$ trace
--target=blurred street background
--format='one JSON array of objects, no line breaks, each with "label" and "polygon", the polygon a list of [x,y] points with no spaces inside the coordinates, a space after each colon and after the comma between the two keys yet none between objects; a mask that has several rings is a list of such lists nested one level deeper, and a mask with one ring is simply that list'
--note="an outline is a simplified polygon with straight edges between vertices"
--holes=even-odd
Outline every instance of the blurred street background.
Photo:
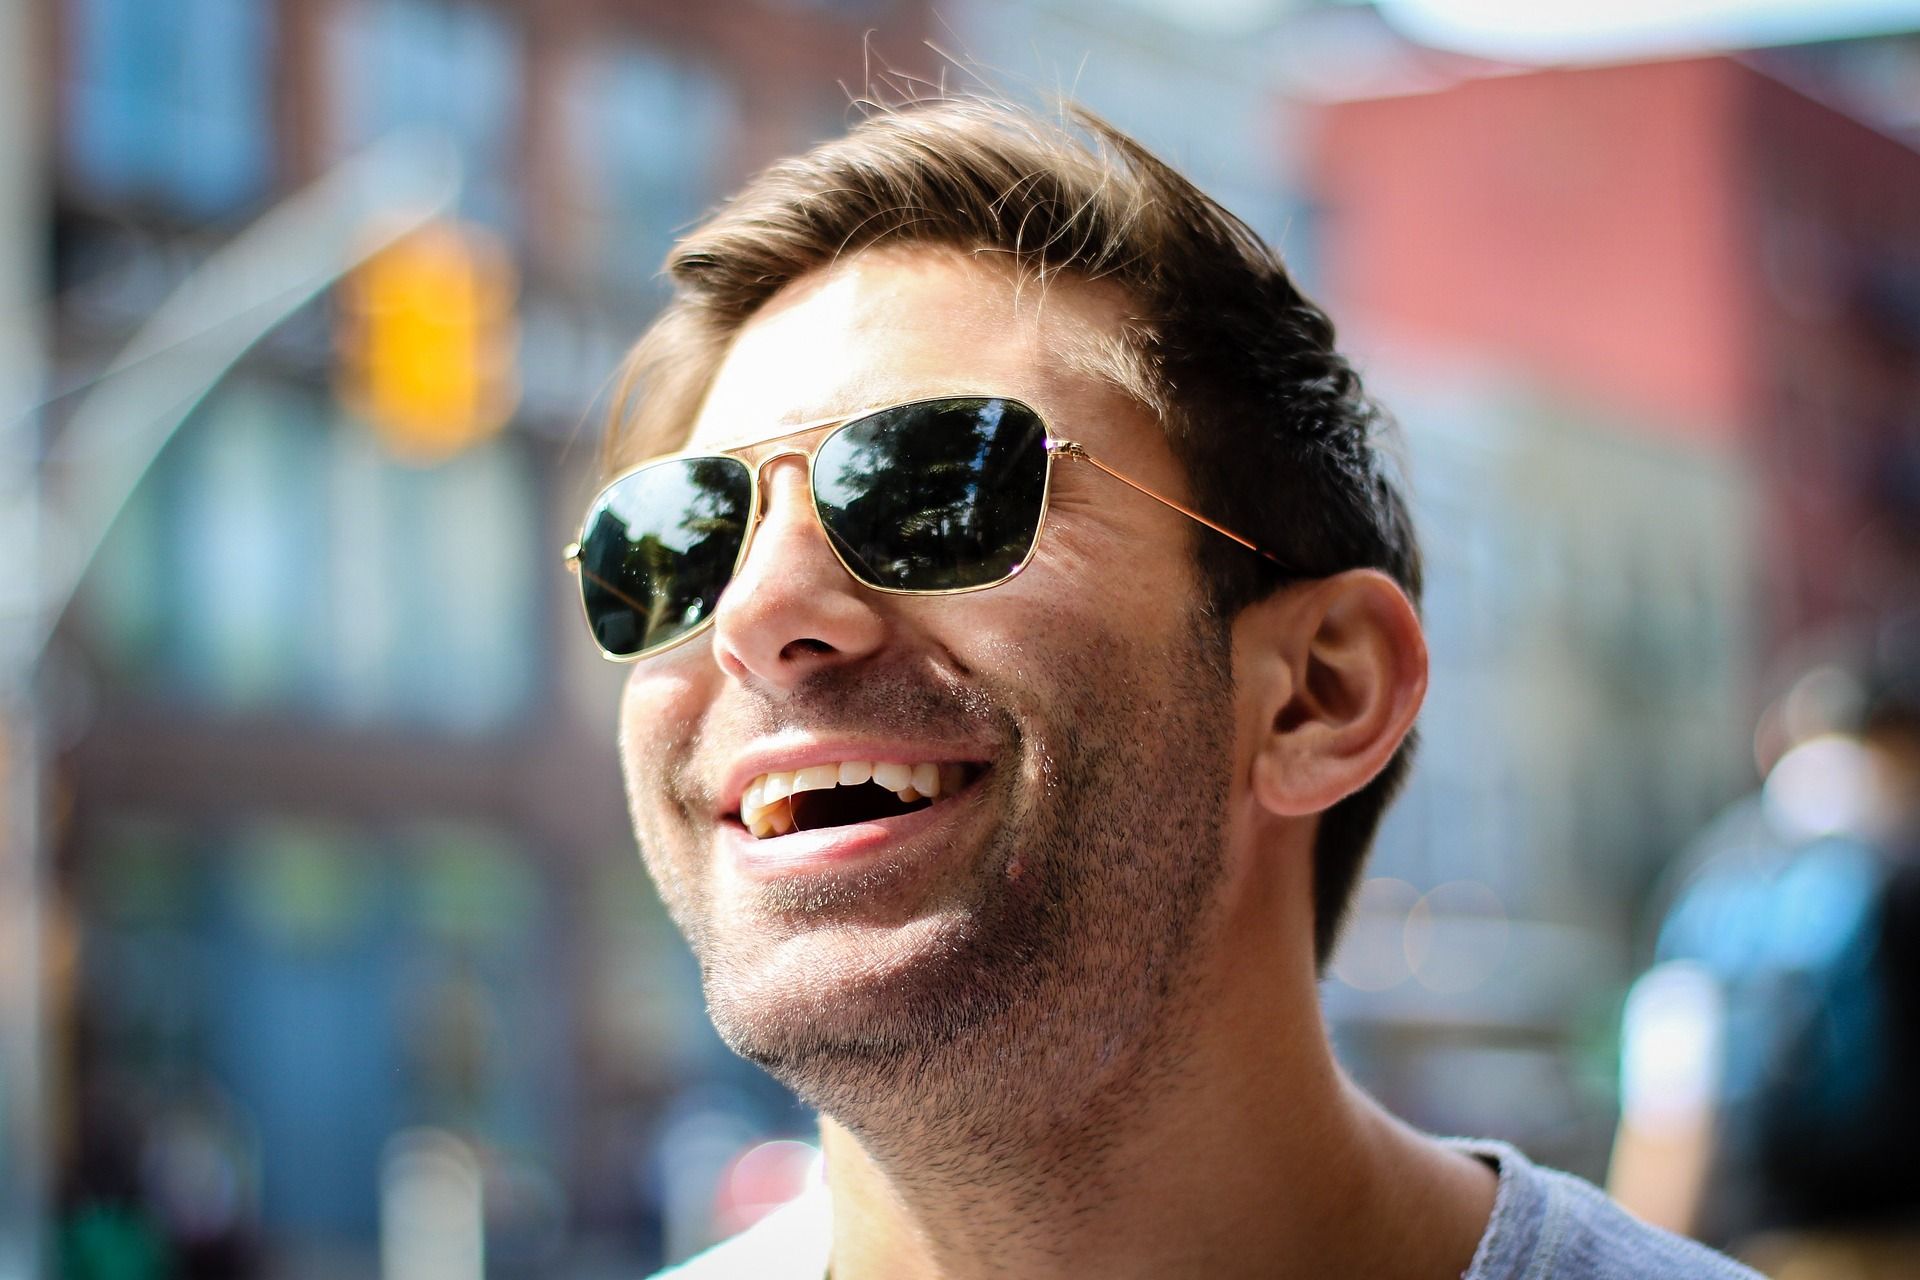
[{"label": "blurred street background", "polygon": [[1690,839],[1792,745],[1792,682],[1844,637],[1877,633],[1920,605],[1920,35],[1920,2],[1537,5],[1399,0],[13,0],[0,16],[0,1277],[615,1277],[685,1256],[787,1195],[811,1165],[807,1113],[719,1044],[703,1015],[694,967],[646,883],[625,818],[612,738],[620,669],[596,656],[559,556],[592,492],[609,375],[664,294],[656,270],[676,232],[764,163],[846,129],[868,84],[988,85],[1027,99],[1065,91],[1145,140],[1281,247],[1399,423],[1431,574],[1425,612],[1435,666],[1417,772],[1388,821],[1324,1002],[1349,1069],[1392,1108],[1430,1130],[1510,1138],[1540,1160],[1604,1180],[1620,1104],[1621,1016]]}]

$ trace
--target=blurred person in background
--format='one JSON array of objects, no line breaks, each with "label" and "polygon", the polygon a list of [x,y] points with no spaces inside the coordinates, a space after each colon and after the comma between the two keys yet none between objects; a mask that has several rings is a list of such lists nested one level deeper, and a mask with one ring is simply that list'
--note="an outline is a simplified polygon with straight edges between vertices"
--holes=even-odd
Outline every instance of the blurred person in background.
[{"label": "blurred person in background", "polygon": [[1087,117],[1078,133],[1000,104],[948,99],[877,112],[850,135],[766,171],[670,255],[676,298],[636,348],[608,451],[615,477],[591,505],[571,559],[597,643],[631,667],[619,739],[632,816],[649,869],[700,961],[710,1013],[725,1039],[821,1110],[828,1184],[685,1267],[684,1277],[1030,1276],[1739,1277],[1750,1273],[1701,1247],[1635,1221],[1591,1187],[1494,1142],[1434,1139],[1397,1120],[1351,1083],[1334,1060],[1316,993],[1379,817],[1405,771],[1427,676],[1417,552],[1403,497],[1377,447],[1380,422],[1320,313],[1257,235],[1135,142]]},{"label": "blurred person in background", "polygon": [[1920,998],[1920,662],[1894,628],[1870,659],[1853,669],[1824,664],[1803,675],[1762,724],[1788,743],[1757,793],[1735,803],[1694,842],[1659,930],[1654,964],[1629,995],[1624,1021],[1622,1113],[1609,1190],[1647,1220],[1725,1245],[1776,1276],[1887,1280],[1920,1275]]}]

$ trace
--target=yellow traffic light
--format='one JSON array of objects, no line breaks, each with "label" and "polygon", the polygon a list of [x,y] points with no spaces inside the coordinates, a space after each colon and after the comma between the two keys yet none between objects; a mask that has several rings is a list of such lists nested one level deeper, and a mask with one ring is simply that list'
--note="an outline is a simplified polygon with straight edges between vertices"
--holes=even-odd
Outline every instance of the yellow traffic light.
[{"label": "yellow traffic light", "polygon": [[511,258],[500,238],[473,226],[441,220],[411,233],[380,250],[346,278],[341,291],[338,395],[397,455],[420,464],[438,461],[501,429],[517,405],[515,296],[517,284]]}]

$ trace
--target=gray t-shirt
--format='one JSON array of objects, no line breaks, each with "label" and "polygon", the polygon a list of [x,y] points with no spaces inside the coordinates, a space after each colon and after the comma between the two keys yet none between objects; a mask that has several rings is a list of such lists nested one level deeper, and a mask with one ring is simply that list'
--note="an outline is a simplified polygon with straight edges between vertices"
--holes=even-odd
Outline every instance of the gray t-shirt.
[{"label": "gray t-shirt", "polygon": [[1504,1143],[1454,1139],[1447,1144],[1482,1158],[1499,1169],[1495,1207],[1464,1280],[1763,1280],[1757,1273],[1704,1246],[1635,1219],[1594,1185],[1569,1174],[1533,1165],[1516,1149]]},{"label": "gray t-shirt", "polygon": [[[1497,1202],[1464,1280],[1761,1280],[1758,1274],[1714,1251],[1633,1218],[1592,1185],[1571,1175],[1534,1165],[1512,1146],[1490,1141],[1451,1139],[1447,1144],[1486,1161],[1498,1170]],[[659,1273],[657,1280],[825,1280],[831,1241],[831,1206],[824,1188],[817,1188],[772,1214],[747,1231],[676,1268]]]}]

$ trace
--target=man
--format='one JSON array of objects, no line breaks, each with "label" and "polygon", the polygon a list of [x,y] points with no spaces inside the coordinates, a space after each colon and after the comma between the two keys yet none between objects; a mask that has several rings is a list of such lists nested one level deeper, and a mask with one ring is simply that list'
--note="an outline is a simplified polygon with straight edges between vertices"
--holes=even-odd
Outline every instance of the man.
[{"label": "man", "polygon": [[725,1039],[821,1110],[828,1188],[685,1268],[685,1277],[1300,1277],[1745,1276],[1718,1256],[1636,1224],[1582,1183],[1536,1169],[1507,1146],[1434,1141],[1388,1116],[1344,1078],[1332,1057],[1315,990],[1381,810],[1402,774],[1426,680],[1417,555],[1403,501],[1369,440],[1375,417],[1322,316],[1254,233],[1128,139],[1089,119],[1090,143],[1003,105],[949,100],[876,115],[846,138],[771,169],[672,253],[675,301],[634,351],[628,401],[609,442],[617,477],[594,503],[572,557],[601,647],[634,664],[621,709],[621,750],[636,833],[663,897],[700,959],[711,1014]]}]

